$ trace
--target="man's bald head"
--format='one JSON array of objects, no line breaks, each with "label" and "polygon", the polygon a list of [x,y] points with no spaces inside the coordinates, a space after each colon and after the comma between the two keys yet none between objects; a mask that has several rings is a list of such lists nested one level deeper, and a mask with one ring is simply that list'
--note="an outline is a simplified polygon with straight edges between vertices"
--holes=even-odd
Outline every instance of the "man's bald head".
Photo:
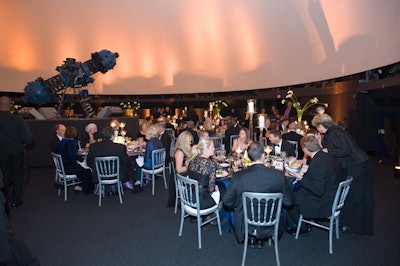
[{"label": "man's bald head", "polygon": [[3,97],[0,97],[0,111],[10,111],[12,105],[12,101],[9,97],[5,96],[1,96]]}]

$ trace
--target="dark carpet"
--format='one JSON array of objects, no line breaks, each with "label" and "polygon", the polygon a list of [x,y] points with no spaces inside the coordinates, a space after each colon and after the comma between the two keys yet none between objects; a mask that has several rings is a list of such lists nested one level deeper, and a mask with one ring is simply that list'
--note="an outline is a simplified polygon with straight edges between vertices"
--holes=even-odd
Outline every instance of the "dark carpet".
[{"label": "dark carpet", "polygon": [[[151,187],[147,186],[142,193],[134,194],[129,190],[125,190],[124,203],[120,204],[117,196],[104,198],[102,206],[98,207],[98,196],[77,194],[70,190],[68,196],[68,201],[64,202],[63,197],[58,197],[53,185],[54,173],[53,168],[31,168],[30,173],[30,182],[24,197],[24,204],[11,212],[11,223],[17,238],[21,239],[40,260],[42,265],[224,265],[241,265],[243,246],[237,243],[227,224],[223,228],[223,234],[219,236],[217,227],[209,225],[202,228],[203,249],[198,250],[196,223],[185,222],[182,237],[178,236],[180,213],[174,214],[173,208],[166,208],[168,191],[164,189],[162,179],[157,180],[155,194],[151,196]],[[279,243],[281,265],[400,265],[400,252],[398,243],[400,239],[400,192],[400,180],[394,178],[393,166],[385,163],[379,164],[374,157],[372,161],[374,180],[375,204],[375,236],[361,236],[351,233],[341,233],[339,240],[334,239],[333,256],[328,253],[328,232],[313,228],[312,232],[295,240],[292,235],[285,234]],[[248,249],[246,265],[275,265],[275,258],[273,246],[264,245],[263,249]]]}]

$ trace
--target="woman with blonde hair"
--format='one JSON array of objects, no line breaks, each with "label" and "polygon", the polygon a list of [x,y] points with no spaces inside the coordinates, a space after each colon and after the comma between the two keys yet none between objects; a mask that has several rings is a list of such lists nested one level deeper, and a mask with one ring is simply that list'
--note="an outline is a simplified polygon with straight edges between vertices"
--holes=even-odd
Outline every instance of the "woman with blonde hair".
[{"label": "woman with blonde hair", "polygon": [[243,127],[239,131],[239,137],[233,140],[232,148],[232,152],[238,154],[239,154],[246,150],[247,148],[253,141],[251,141],[249,134],[250,136],[250,134],[248,129]]},{"label": "woman with blonde hair", "polygon": [[[173,155],[175,167],[175,172],[172,174],[176,175],[177,173],[182,174],[188,171],[187,159],[191,153],[191,146],[193,142],[193,138],[192,134],[188,131],[184,131],[179,134],[175,144],[175,149]],[[175,179],[171,177],[169,181],[169,195],[167,207],[173,207],[175,204]]]},{"label": "woman with blonde hair", "polygon": [[214,191],[219,191],[219,187],[215,185],[216,177],[217,163],[210,157],[214,155],[214,145],[213,140],[207,139],[201,139],[198,144],[192,147],[191,154],[188,160],[188,170],[189,178],[195,179],[199,182],[200,192],[200,206],[202,209],[211,207],[217,204],[211,196]]}]

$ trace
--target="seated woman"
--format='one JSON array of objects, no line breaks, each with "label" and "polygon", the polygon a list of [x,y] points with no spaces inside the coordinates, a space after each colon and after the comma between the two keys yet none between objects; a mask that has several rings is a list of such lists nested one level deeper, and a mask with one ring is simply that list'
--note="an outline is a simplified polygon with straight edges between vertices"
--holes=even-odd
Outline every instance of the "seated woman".
[{"label": "seated woman", "polygon": [[241,128],[239,132],[238,138],[234,139],[232,145],[232,153],[236,154],[237,155],[241,154],[242,152],[246,150],[249,145],[253,142],[250,138],[249,134],[249,130],[246,128]]},{"label": "seated woman", "polygon": [[[177,173],[182,174],[188,172],[187,159],[191,153],[191,145],[193,141],[193,137],[191,133],[187,131],[183,131],[178,137],[175,144],[175,149],[173,155],[176,173],[172,173],[175,175]],[[175,180],[171,176],[169,184],[169,197],[167,206],[172,208],[175,204]]]},{"label": "seated woman", "polygon": [[[200,206],[202,209],[207,208],[214,206],[216,202],[211,195],[213,192],[218,191],[222,194],[226,189],[216,186],[216,177],[217,163],[210,157],[214,155],[214,144],[212,140],[203,139],[196,145],[192,147],[191,155],[188,159],[188,170],[189,178],[195,179],[199,182],[200,194]],[[220,205],[222,209],[222,201],[219,201]],[[221,199],[223,195],[220,196],[220,200]]]},{"label": "seated woman", "polygon": [[138,132],[137,138],[141,138],[146,139],[146,133],[148,129],[149,125],[147,121],[143,121],[142,123],[141,121],[140,127],[139,134]]},{"label": "seated woman", "polygon": [[88,148],[90,144],[95,143],[102,140],[101,136],[98,134],[97,129],[97,125],[94,123],[89,123],[85,128],[85,130],[87,134],[82,135],[80,138],[81,147],[84,148]]},{"label": "seated woman", "polygon": [[147,131],[146,136],[147,142],[144,157],[143,166],[139,166],[137,163],[133,163],[135,164],[136,172],[136,179],[134,182],[135,187],[133,191],[138,192],[142,191],[142,189],[140,189],[141,171],[142,168],[149,169],[153,168],[152,167],[152,151],[164,148],[162,143],[159,139],[158,131],[157,130],[156,125],[151,125]]},{"label": "seated woman", "polygon": [[82,162],[84,160],[78,153],[77,129],[72,126],[66,127],[65,136],[60,142],[55,152],[61,155],[63,162],[64,167],[66,174],[75,174],[82,183],[82,187],[78,186],[75,187],[75,190],[82,191],[86,194],[93,193],[94,185],[92,179],[92,174],[90,168],[85,168],[80,165],[78,161]]}]

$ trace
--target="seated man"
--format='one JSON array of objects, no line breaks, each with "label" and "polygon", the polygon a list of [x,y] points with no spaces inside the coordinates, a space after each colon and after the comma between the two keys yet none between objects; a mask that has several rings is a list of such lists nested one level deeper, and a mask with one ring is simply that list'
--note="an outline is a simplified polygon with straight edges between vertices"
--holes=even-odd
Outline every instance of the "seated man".
[{"label": "seated man", "polygon": [[98,142],[94,143],[89,146],[89,150],[87,158],[87,163],[90,168],[91,166],[96,182],[97,180],[97,176],[95,162],[95,157],[114,156],[118,156],[120,165],[120,180],[123,182],[128,180],[130,176],[129,171],[129,163],[126,149],[125,145],[113,142],[114,136],[115,138],[114,131],[111,127],[105,127],[101,132],[103,136],[103,141]]},{"label": "seated man", "polygon": [[286,156],[291,157],[297,156],[296,155],[295,151],[292,145],[286,141],[282,139],[281,131],[279,130],[271,130],[270,132],[269,139],[271,142],[273,146],[272,155],[280,155],[282,151],[286,152]]},{"label": "seated man", "polygon": [[66,126],[62,124],[56,124],[55,129],[55,134],[51,140],[50,141],[50,151],[52,152],[56,152],[57,148],[58,148],[59,144],[61,141],[65,136]]},{"label": "seated man", "polygon": [[[304,173],[291,173],[292,176],[299,180],[300,188],[294,195],[296,200],[296,206],[288,211],[289,217],[289,225],[292,229],[293,234],[297,225],[300,212],[304,217],[311,218],[325,218],[331,215],[331,209],[338,185],[343,180],[343,174],[339,164],[334,157],[327,153],[323,152],[317,139],[313,136],[305,136],[301,141],[301,146],[305,154],[311,157],[312,159],[307,171]],[[305,226],[300,232],[306,232]],[[290,219],[293,223],[290,224]]]},{"label": "seated man", "polygon": [[[290,206],[294,203],[292,193],[289,188],[285,179],[284,173],[281,171],[265,167],[264,162],[265,158],[264,149],[262,145],[258,143],[253,143],[249,145],[247,152],[252,162],[252,165],[246,169],[234,173],[232,177],[228,188],[223,198],[223,201],[226,206],[230,208],[235,208],[235,229],[236,237],[238,242],[243,242],[244,238],[244,218],[242,200],[242,192],[249,192],[274,193],[283,193],[283,205]],[[263,240],[264,239],[268,238],[273,231],[273,228],[261,227],[261,229],[257,228],[248,228],[251,235],[249,239],[250,243],[249,247],[254,247],[255,241],[258,246],[262,246]],[[283,233],[283,229],[279,231],[281,236]],[[256,231],[256,235],[252,235],[254,231]]]}]

